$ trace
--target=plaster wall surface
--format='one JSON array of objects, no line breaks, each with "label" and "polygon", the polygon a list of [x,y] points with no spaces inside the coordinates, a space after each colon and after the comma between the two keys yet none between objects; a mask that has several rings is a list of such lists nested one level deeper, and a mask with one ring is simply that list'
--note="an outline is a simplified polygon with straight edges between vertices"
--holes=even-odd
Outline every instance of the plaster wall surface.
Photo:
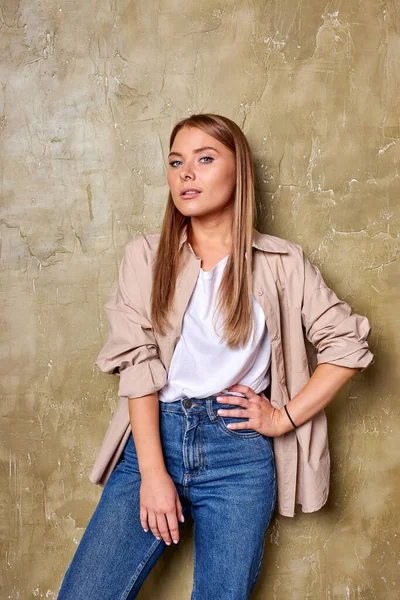
[{"label": "plaster wall surface", "polygon": [[[332,464],[331,491],[327,505],[315,514],[298,513],[293,520],[275,515],[267,533],[264,559],[254,598],[277,600],[394,600],[399,598],[399,368],[399,277],[400,113],[400,15],[397,1],[209,0],[197,4],[181,1],[0,0],[0,125],[1,245],[0,268],[1,331],[0,502],[1,597],[10,599],[55,598],[64,573],[102,491],[87,480],[93,461],[116,404],[117,380],[99,373],[93,363],[108,333],[103,306],[115,277],[125,244],[137,234],[160,230],[167,194],[166,165],[169,133],[177,120],[194,112],[217,112],[234,119],[249,137],[256,165],[259,229],[301,244],[339,296],[371,321],[375,365],[351,378],[327,409]],[[140,599],[188,600],[192,588],[193,532],[189,523],[178,547],[168,548],[141,590]]]}]

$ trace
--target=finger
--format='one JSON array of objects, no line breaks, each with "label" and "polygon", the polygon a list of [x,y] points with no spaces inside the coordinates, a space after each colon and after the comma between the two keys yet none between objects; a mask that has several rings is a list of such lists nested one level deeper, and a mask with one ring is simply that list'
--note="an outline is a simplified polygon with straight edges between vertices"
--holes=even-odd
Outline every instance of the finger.
[{"label": "finger", "polygon": [[232,423],[227,424],[226,426],[230,429],[253,429],[255,428],[250,425],[249,426],[249,421],[246,422]]},{"label": "finger", "polygon": [[220,403],[229,404],[233,404],[244,407],[245,408],[249,406],[249,402],[247,398],[238,397],[234,396],[225,396],[219,395],[216,400]]},{"label": "finger", "polygon": [[162,538],[167,545],[170,545],[172,540],[170,534],[166,517],[166,516],[167,515],[159,513],[161,514],[157,514],[157,521],[158,529]]},{"label": "finger", "polygon": [[232,391],[239,392],[245,395],[247,400],[250,401],[256,401],[260,398],[259,397],[253,389],[248,386],[245,386],[241,384],[235,384],[235,385],[228,388],[226,388],[230,391]]},{"label": "finger", "polygon": [[255,393],[253,389],[248,386],[240,384],[236,384],[227,388],[230,391],[235,392],[239,392],[245,395],[246,397],[255,395]]},{"label": "finger", "polygon": [[243,418],[250,418],[247,411],[236,409],[218,409],[217,414],[221,416],[225,416]]},{"label": "finger", "polygon": [[183,509],[178,495],[177,496],[176,505],[177,511],[177,515],[180,522],[181,520],[182,524],[185,520],[183,513]]},{"label": "finger", "polygon": [[140,521],[143,528],[145,532],[147,532],[149,528],[148,519],[148,515],[147,510],[146,508],[141,506],[140,509]]},{"label": "finger", "polygon": [[156,515],[154,512],[149,512],[148,515],[149,526],[153,534],[157,539],[161,539],[161,536],[158,527]]},{"label": "finger", "polygon": [[254,391],[254,395],[249,395],[248,401],[251,403],[256,403],[261,401],[261,397],[257,394]]},{"label": "finger", "polygon": [[166,517],[169,529],[170,535],[175,545],[179,542],[179,528],[176,510],[169,513],[167,513]]}]

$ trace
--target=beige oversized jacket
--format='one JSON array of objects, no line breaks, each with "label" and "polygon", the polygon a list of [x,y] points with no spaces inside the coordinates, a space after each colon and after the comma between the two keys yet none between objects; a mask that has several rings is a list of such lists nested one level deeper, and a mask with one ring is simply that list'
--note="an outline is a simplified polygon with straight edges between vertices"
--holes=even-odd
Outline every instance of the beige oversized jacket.
[{"label": "beige oversized jacket", "polygon": [[[261,233],[253,228],[253,293],[264,312],[272,344],[270,401],[278,410],[304,387],[318,363],[329,363],[363,370],[375,360],[367,344],[371,325],[366,317],[353,313],[349,305],[339,299],[325,283],[318,268],[311,263],[299,245],[278,237]],[[187,240],[187,230],[183,230],[180,245],[184,260],[178,278],[173,311],[170,318],[172,327],[165,336],[156,335],[151,326],[149,311],[152,280],[152,263],[155,256],[160,234],[155,233],[139,236],[127,244],[119,273],[119,282],[105,307],[110,327],[109,338],[95,362],[103,372],[119,374],[119,403],[108,428],[90,475],[91,482],[103,485],[115,466],[131,431],[127,398],[141,397],[158,391],[165,385],[174,349],[180,337],[183,316],[197,280],[201,263]],[[301,503],[303,512],[314,512],[321,508],[327,500],[329,490],[330,466],[326,416],[323,409],[309,421],[282,436],[273,438],[278,488],[278,510],[282,516],[294,517],[296,503]]]}]

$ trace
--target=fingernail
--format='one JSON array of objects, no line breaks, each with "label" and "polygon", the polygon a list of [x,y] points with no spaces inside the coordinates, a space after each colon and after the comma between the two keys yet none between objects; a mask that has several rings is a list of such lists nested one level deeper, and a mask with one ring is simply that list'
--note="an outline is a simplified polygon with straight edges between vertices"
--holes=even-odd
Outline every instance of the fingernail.
[{"label": "fingernail", "polygon": [[172,543],[170,542],[164,542],[168,545],[170,545]]},{"label": "fingernail", "polygon": [[182,522],[186,521],[185,520],[183,515],[182,514],[180,518],[181,522]]},{"label": "fingernail", "polygon": [[148,529],[143,528],[144,532],[148,532]]},{"label": "fingernail", "polygon": [[222,398],[218,396],[216,399],[217,399],[217,401],[221,402],[224,400]]},{"label": "fingernail", "polygon": [[156,539],[159,540],[161,539],[161,537],[157,537],[156,535]]},{"label": "fingernail", "polygon": [[178,540],[173,540],[173,541],[176,545],[178,542]]}]

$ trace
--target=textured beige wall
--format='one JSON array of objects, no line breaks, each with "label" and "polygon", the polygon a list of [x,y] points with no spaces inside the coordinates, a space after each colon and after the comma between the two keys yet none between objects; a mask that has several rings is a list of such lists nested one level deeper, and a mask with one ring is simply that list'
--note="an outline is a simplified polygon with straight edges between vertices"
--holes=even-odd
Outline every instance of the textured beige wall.
[{"label": "textured beige wall", "polygon": [[[399,453],[399,317],[395,280],[399,281],[398,239],[400,178],[399,174],[400,14],[395,0],[308,1],[302,0],[182,1],[0,0],[1,284],[1,345],[0,496],[1,597],[10,599],[55,598],[62,577],[101,492],[87,480],[90,468],[116,403],[116,380],[96,372],[93,362],[108,332],[102,308],[126,242],[139,233],[159,230],[167,193],[165,160],[170,130],[177,119],[195,112],[219,112],[237,120],[249,137],[256,161],[261,230],[300,243],[338,294],[372,322],[371,350],[377,355],[375,365],[351,379],[328,409],[332,464],[332,485],[329,504],[316,514],[274,518],[267,536],[264,562],[254,598],[277,600],[393,600],[399,597],[398,559]],[[180,546],[168,549],[145,584],[139,598],[189,599],[192,583],[192,524],[188,521]]]}]

